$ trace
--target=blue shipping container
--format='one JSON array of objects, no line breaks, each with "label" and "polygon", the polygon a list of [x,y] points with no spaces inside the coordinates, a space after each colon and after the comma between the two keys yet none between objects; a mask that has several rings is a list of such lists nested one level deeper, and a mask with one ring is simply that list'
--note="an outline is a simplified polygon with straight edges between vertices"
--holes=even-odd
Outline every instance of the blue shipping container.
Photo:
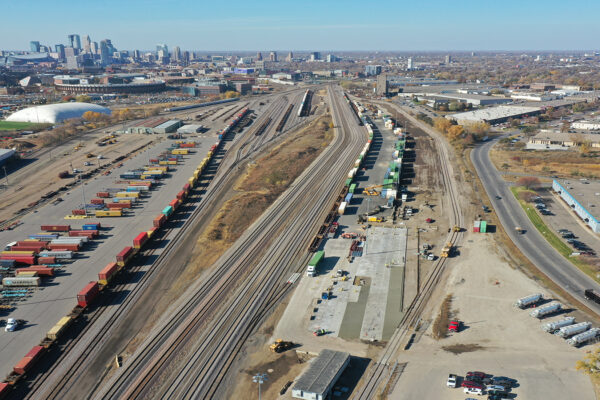
[{"label": "blue shipping container", "polygon": [[82,230],[99,230],[100,228],[100,224],[96,223],[97,224],[85,224],[82,226]]},{"label": "blue shipping container", "polygon": [[348,193],[346,196],[344,201],[349,204],[350,203],[353,196],[353,194],[352,193]]},{"label": "blue shipping container", "polygon": [[55,239],[59,237],[59,235],[55,234],[37,234],[33,235],[29,235],[28,237],[31,239],[36,239],[47,240],[45,239],[51,240]]},{"label": "blue shipping container", "polygon": [[173,209],[172,206],[168,206],[163,209],[162,213],[168,217],[173,213]]}]

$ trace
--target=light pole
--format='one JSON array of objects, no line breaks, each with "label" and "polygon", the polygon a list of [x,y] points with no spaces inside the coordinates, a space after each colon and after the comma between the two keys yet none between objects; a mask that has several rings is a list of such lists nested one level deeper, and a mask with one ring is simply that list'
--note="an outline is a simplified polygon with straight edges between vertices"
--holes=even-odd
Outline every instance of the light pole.
[{"label": "light pole", "polygon": [[268,379],[266,373],[257,373],[257,374],[253,376],[253,382],[258,384],[258,399],[261,400],[261,384],[262,384]]},{"label": "light pole", "polygon": [[85,198],[84,183],[84,182],[80,173],[79,175],[79,179],[81,183],[82,194],[84,211],[85,216],[87,217],[87,210]]}]

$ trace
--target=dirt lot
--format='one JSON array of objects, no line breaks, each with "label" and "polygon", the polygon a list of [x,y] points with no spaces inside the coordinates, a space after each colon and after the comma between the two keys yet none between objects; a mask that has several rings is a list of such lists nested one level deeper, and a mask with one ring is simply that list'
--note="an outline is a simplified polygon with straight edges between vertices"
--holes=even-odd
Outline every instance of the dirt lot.
[{"label": "dirt lot", "polygon": [[536,174],[542,176],[558,176],[562,178],[583,177],[596,178],[600,177],[600,153],[594,152],[584,155],[575,151],[535,151],[509,150],[496,146],[490,153],[492,161],[499,171],[518,173]]},{"label": "dirt lot", "polygon": [[[71,171],[71,168],[76,168],[85,172],[97,167],[99,162],[103,165],[121,155],[128,155],[134,149],[159,139],[153,136],[133,134],[117,136],[117,143],[99,146],[95,142],[106,134],[101,133],[87,135],[81,140],[72,140],[67,143],[49,151],[41,151],[39,159],[34,158],[36,153],[32,156],[33,163],[28,164],[29,160],[22,161],[22,167],[8,175],[9,184],[8,189],[0,191],[0,220],[8,220],[19,210],[29,204],[39,200],[42,194],[53,191],[73,181],[73,177],[62,179],[58,178],[58,173],[62,171]],[[106,158],[99,161],[96,157],[90,158],[85,157],[89,153],[96,155],[101,155]],[[91,166],[84,166],[84,162],[90,162]],[[35,139],[27,141],[35,144]]]},{"label": "dirt lot", "polygon": [[[407,351],[400,353],[399,362],[409,362],[390,398],[395,399],[429,398],[462,399],[466,397],[461,389],[450,389],[445,387],[445,381],[449,372],[464,376],[467,371],[477,370],[496,375],[503,375],[518,380],[519,386],[512,391],[518,399],[594,399],[594,391],[588,378],[574,369],[575,362],[580,359],[592,346],[576,349],[570,346],[562,339],[541,330],[540,325],[548,320],[560,319],[562,315],[540,321],[528,315],[528,311],[513,307],[513,303],[519,298],[532,293],[541,292],[552,298],[552,294],[509,264],[496,250],[496,244],[491,234],[481,234],[469,233],[460,256],[449,265],[449,278],[444,291],[453,295],[451,316],[464,322],[462,332],[450,334],[448,338],[439,340],[433,339],[433,326]],[[574,315],[578,321],[585,321],[585,316],[575,310],[567,315]],[[429,318],[433,319],[444,297],[439,297],[437,310],[432,309]]]}]

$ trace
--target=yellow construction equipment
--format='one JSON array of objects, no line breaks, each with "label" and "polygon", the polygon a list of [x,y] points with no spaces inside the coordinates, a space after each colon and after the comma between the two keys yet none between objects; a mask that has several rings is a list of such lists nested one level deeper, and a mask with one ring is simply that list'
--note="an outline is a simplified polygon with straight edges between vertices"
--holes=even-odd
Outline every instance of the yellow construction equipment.
[{"label": "yellow construction equipment", "polygon": [[382,217],[377,217],[371,216],[366,220],[369,222],[384,222],[384,218]]},{"label": "yellow construction equipment", "polygon": [[454,231],[452,232],[461,232],[462,230],[462,228],[456,225],[455,225],[452,230]]},{"label": "yellow construction equipment", "polygon": [[450,255],[452,247],[452,243],[451,242],[447,242],[445,246],[442,249],[440,255],[440,257],[446,258]]},{"label": "yellow construction equipment", "polygon": [[383,187],[385,185],[374,185],[372,186],[367,187],[363,190],[363,194],[370,196],[379,196],[379,191],[375,190],[375,189]]},{"label": "yellow construction equipment", "polygon": [[97,157],[92,153],[87,153],[86,156],[88,158],[92,158]]},{"label": "yellow construction equipment", "polygon": [[272,352],[279,353],[283,352],[293,347],[294,343],[293,342],[285,341],[281,340],[283,339],[277,339],[274,343],[270,345],[270,349]]}]

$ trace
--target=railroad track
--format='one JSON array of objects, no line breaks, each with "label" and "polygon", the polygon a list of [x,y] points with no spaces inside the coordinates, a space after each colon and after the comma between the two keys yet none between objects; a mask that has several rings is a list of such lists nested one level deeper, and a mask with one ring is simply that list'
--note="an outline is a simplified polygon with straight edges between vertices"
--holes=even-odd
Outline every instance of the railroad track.
[{"label": "railroad track", "polygon": [[[113,379],[96,394],[95,398],[134,398],[157,397],[180,398],[213,398],[244,341],[260,321],[285,293],[281,289],[290,273],[303,268],[298,261],[306,258],[306,248],[311,237],[338,194],[334,188],[343,186],[344,177],[366,140],[366,133],[349,125],[343,118],[339,125],[344,127],[330,146],[296,181],[236,243],[219,261],[216,269],[205,281],[196,283],[185,295],[178,306],[156,325],[163,328],[155,332],[138,350]],[[340,116],[343,112],[339,107],[337,95],[331,95],[332,103]],[[181,356],[186,359],[182,367],[174,365]],[[275,234],[283,235],[271,244]],[[255,263],[256,256],[261,256],[259,262]],[[341,160],[340,154],[349,154]],[[240,285],[235,281],[244,278]]]},{"label": "railroad track", "polygon": [[[417,327],[424,309],[431,297],[442,276],[448,262],[448,258],[439,258],[435,263],[432,270],[423,284],[422,288],[409,306],[403,318],[377,361],[367,373],[367,378],[363,385],[353,397],[353,400],[365,400],[377,398],[383,383],[391,378],[393,371],[391,363],[392,359],[406,340],[408,334]],[[442,174],[442,180],[449,203],[450,214],[449,218],[450,226],[464,226],[464,219],[460,205],[460,200],[458,189],[453,183],[450,167],[448,162],[449,158],[448,151],[439,136],[433,136],[434,140],[438,149],[438,159]],[[456,246],[463,237],[463,233],[450,231],[446,240]]]}]

